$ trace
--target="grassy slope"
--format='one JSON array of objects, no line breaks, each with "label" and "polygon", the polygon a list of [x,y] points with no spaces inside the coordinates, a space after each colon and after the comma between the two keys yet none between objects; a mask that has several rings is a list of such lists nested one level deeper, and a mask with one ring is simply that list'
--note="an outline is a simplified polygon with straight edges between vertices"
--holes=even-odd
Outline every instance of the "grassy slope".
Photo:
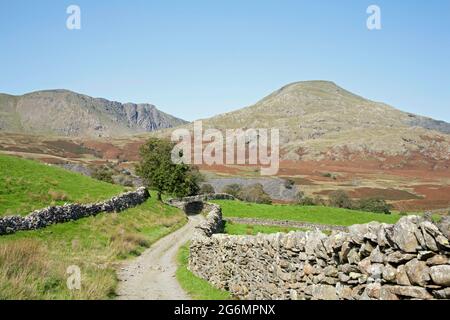
[{"label": "grassy slope", "polygon": [[[0,236],[0,300],[5,299],[102,299],[113,297],[117,282],[115,270],[122,259],[137,255],[157,240],[185,223],[185,215],[179,210],[165,205],[156,201],[153,193],[152,198],[140,206],[125,211],[119,214],[103,214],[63,224],[54,225],[41,230],[22,232],[7,236]],[[7,192],[1,188],[1,210],[8,209],[10,204],[14,209],[24,206],[38,208],[50,204],[47,200],[38,201],[32,197],[21,196],[20,175],[24,176],[24,191],[32,192],[42,184],[44,192],[49,186],[47,180],[51,179],[55,192],[60,192],[60,187],[71,196],[71,200],[84,199],[107,198],[123,190],[119,187],[98,182],[82,176],[29,161],[2,156],[0,159],[2,167],[1,174],[2,182],[9,176],[15,185]],[[67,278],[66,269],[73,264],[81,268],[82,288],[78,291],[69,291],[66,285]],[[19,198],[12,202],[14,195]],[[9,175],[4,172],[7,167]]]},{"label": "grassy slope", "polygon": [[343,209],[326,207],[304,207],[292,205],[265,205],[248,203],[237,201],[220,200],[214,202],[221,205],[224,217],[253,218],[280,220],[290,220],[308,222],[322,224],[340,225],[347,226],[355,224],[361,224],[376,221],[388,223],[394,223],[400,219],[400,216],[396,214],[388,215]]},{"label": "grassy slope", "polygon": [[188,245],[184,245],[180,250],[177,257],[178,264],[178,268],[176,274],[177,279],[182,287],[193,299],[198,300],[223,300],[232,299],[229,293],[215,288],[205,280],[197,277],[187,269],[188,264],[189,250]]},{"label": "grassy slope", "polygon": [[[37,231],[21,232],[13,235],[0,237],[0,299],[104,299],[113,297],[117,282],[115,272],[118,262],[126,258],[138,255],[156,241],[185,223],[186,219],[184,214],[179,210],[157,202],[154,196],[141,206],[127,210],[119,214],[103,214],[63,224],[55,225]],[[80,267],[82,275],[82,289],[78,291],[71,291],[67,289],[66,284],[67,277],[66,270],[70,265],[76,265]]]},{"label": "grassy slope", "polygon": [[60,168],[44,165],[34,161],[0,155],[0,216],[7,215],[18,214],[25,215],[36,209],[42,208],[51,205],[60,205],[66,202],[79,202],[84,203],[107,199],[124,191],[123,187],[117,186],[91,179],[80,174],[70,172]]}]

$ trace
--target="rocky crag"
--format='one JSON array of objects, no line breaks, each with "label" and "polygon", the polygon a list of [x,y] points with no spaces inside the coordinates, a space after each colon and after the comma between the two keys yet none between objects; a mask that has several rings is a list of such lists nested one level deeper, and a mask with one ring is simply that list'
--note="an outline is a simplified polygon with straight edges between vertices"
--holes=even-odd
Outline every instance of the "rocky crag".
[{"label": "rocky crag", "polygon": [[208,281],[218,288],[230,291],[232,295],[240,299],[282,299],[355,300],[450,299],[450,225],[447,217],[437,224],[417,216],[403,217],[396,225],[374,223],[350,226],[348,232],[333,232],[329,237],[319,231],[251,236],[234,236],[219,234],[223,225],[221,209],[216,205],[208,205],[207,220],[197,228],[190,249],[189,269],[195,274]]},{"label": "rocky crag", "polygon": [[0,218],[0,235],[10,234],[21,231],[41,229],[53,224],[68,222],[90,216],[94,216],[103,212],[120,212],[132,207],[139,205],[146,201],[151,196],[146,188],[142,187],[132,192],[128,192],[103,202],[91,204],[67,204],[63,206],[53,206],[41,210],[37,210],[26,216],[9,216]]},{"label": "rocky crag", "polygon": [[149,104],[121,103],[99,98],[94,98],[66,90],[49,90],[30,93],[20,96],[14,96],[0,93],[0,132],[9,132],[60,136],[65,137],[111,137],[124,136],[153,131],[166,128],[170,128],[187,123],[187,122],[160,111],[153,105]]}]

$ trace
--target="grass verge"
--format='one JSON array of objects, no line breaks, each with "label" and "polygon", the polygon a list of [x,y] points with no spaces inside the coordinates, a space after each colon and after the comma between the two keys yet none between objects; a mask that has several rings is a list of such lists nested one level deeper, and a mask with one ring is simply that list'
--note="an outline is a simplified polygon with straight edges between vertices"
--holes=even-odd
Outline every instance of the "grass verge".
[{"label": "grass verge", "polygon": [[355,224],[363,224],[375,221],[393,224],[397,222],[402,217],[397,214],[388,215],[337,208],[314,206],[282,205],[269,205],[249,203],[239,201],[221,200],[211,201],[220,205],[225,219],[228,217],[245,218],[254,218],[278,220],[287,220],[298,221],[322,224],[348,226]]},{"label": "grass verge", "polygon": [[230,293],[215,288],[209,283],[205,280],[198,277],[188,270],[189,249],[189,245],[187,244],[180,248],[177,256],[178,268],[176,274],[177,279],[183,289],[195,300],[227,300],[231,299]]},{"label": "grass verge", "polygon": [[[7,236],[0,236],[0,300],[11,299],[107,299],[115,297],[115,290],[117,285],[116,270],[121,260],[138,255],[156,241],[183,225],[186,221],[185,214],[180,210],[168,206],[156,201],[156,195],[152,193],[152,198],[140,206],[125,211],[121,213],[101,214],[95,217],[90,217],[71,222],[51,226],[41,230],[22,232]],[[81,290],[68,290],[66,283],[69,275],[65,273],[67,268],[73,265],[78,266],[81,271]]]}]

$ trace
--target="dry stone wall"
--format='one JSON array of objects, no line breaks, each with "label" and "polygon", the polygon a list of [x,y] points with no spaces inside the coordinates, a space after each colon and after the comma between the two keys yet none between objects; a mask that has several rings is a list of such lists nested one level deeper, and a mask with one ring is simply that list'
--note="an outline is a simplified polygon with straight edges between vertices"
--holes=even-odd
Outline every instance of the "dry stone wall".
[{"label": "dry stone wall", "polygon": [[236,297],[242,299],[346,299],[350,300],[359,299],[393,300],[404,299],[450,299],[450,266],[449,221],[447,217],[438,225],[417,216],[404,217],[395,225],[376,223],[350,226],[348,232],[335,231],[329,237],[318,231],[252,236],[233,236],[221,234],[223,224],[220,206],[212,205],[205,222],[198,227],[191,242],[189,268],[196,275],[208,281],[218,288],[228,290]]},{"label": "dry stone wall", "polygon": [[43,228],[53,224],[62,223],[96,215],[103,212],[120,212],[129,208],[134,207],[143,203],[150,197],[148,190],[143,187],[132,192],[128,192],[103,202],[91,204],[67,204],[63,206],[55,206],[46,208],[41,210],[37,210],[26,216],[9,216],[0,218],[0,235],[10,234],[18,231],[33,230]]},{"label": "dry stone wall", "polygon": [[197,214],[203,211],[208,209],[207,201],[214,200],[236,200],[232,195],[219,193],[217,194],[206,194],[188,197],[180,199],[170,199],[165,203],[171,206],[176,207],[184,211],[187,215]]}]

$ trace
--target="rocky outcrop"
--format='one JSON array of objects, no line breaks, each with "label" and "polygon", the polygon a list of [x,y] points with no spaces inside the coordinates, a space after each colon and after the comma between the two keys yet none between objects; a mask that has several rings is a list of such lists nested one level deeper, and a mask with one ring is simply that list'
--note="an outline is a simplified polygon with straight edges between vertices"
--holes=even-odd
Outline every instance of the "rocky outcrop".
[{"label": "rocky outcrop", "polygon": [[35,92],[19,96],[4,95],[0,94],[0,112],[3,116],[0,120],[0,130],[7,132],[26,133],[73,137],[104,137],[125,136],[162,129],[169,128],[188,123],[187,122],[160,111],[154,105],[148,104],[121,103],[104,99],[91,97],[66,90],[49,90]]},{"label": "rocky outcrop", "polygon": [[198,276],[208,281],[218,288],[230,291],[232,295],[240,299],[334,299],[356,300],[443,299],[450,299],[450,244],[447,236],[448,232],[430,222],[415,216],[403,217],[395,226],[373,222],[368,224],[351,226],[348,232],[335,231],[329,237],[320,232],[294,232],[287,234],[280,234],[249,236],[233,236],[217,233],[222,231],[222,214],[219,206],[213,204],[205,222],[197,228],[190,249],[189,269]]},{"label": "rocky outcrop", "polygon": [[41,210],[37,210],[26,216],[9,216],[0,218],[0,235],[11,234],[20,231],[40,229],[53,224],[62,223],[79,219],[90,216],[94,216],[103,212],[120,212],[127,209],[142,204],[151,196],[146,188],[142,187],[133,192],[128,192],[103,202],[91,204],[67,204],[63,206],[53,206]]}]

